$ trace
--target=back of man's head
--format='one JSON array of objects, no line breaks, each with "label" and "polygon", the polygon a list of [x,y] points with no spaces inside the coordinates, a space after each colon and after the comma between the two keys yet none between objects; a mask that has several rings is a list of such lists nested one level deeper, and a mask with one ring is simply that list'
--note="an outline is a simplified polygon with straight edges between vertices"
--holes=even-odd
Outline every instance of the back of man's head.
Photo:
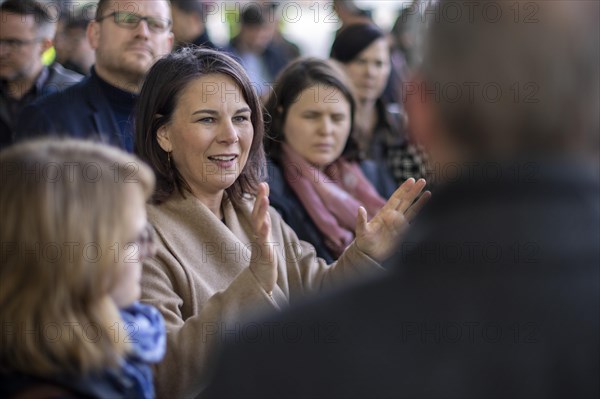
[{"label": "back of man's head", "polygon": [[476,2],[439,0],[423,13],[428,29],[423,51],[422,74],[444,133],[468,158],[503,160],[524,157],[551,157],[578,154],[599,149],[599,122],[597,113],[599,108],[599,3],[595,1],[482,1]]},{"label": "back of man's head", "polygon": [[45,4],[39,1],[33,0],[6,0],[0,4],[0,11],[25,16],[32,16],[34,21],[37,37],[52,40],[55,34],[58,17],[57,8],[51,4]]}]

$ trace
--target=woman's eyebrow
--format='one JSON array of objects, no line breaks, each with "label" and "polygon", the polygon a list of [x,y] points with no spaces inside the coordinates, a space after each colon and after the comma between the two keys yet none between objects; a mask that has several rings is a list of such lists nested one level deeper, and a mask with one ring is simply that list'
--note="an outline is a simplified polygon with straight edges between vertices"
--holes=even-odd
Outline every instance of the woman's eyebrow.
[{"label": "woman's eyebrow", "polygon": [[199,113],[214,115],[218,115],[218,111],[211,109],[201,109],[193,112],[192,115],[201,114]]},{"label": "woman's eyebrow", "polygon": [[251,112],[251,109],[248,107],[244,107],[239,109],[235,112],[236,114],[246,112]]}]

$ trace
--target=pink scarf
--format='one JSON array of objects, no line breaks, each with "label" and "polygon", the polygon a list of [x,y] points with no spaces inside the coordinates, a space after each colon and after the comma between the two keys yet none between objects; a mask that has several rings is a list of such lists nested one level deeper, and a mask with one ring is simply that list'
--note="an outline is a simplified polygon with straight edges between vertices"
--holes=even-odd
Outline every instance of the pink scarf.
[{"label": "pink scarf", "polygon": [[340,255],[353,240],[359,206],[364,206],[370,219],[382,208],[386,201],[380,196],[372,185],[366,178],[356,162],[349,162],[341,157],[322,171],[312,165],[290,148],[287,144],[283,143],[282,147],[284,178],[291,187],[325,239],[325,244],[336,256]]}]

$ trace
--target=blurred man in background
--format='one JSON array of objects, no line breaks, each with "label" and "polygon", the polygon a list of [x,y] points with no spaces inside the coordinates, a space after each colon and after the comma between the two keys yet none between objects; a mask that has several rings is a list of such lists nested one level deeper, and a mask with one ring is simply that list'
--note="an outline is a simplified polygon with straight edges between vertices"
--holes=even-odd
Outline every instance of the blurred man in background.
[{"label": "blurred man in background", "polygon": [[270,86],[281,69],[294,58],[294,51],[289,51],[289,45],[280,41],[276,41],[279,18],[277,14],[277,3],[271,2],[251,3],[242,8],[240,19],[240,30],[237,36],[233,37],[225,50],[235,55],[240,61],[248,73],[260,96],[267,96],[270,92]]},{"label": "blurred man in background", "polygon": [[201,46],[216,49],[216,47],[211,40],[207,30],[203,1],[201,0],[171,0],[173,20],[173,26],[172,30],[174,35],[175,42],[177,47],[181,47],[189,45]]},{"label": "blurred man in background", "polygon": [[133,113],[138,94],[147,72],[157,59],[171,51],[173,40],[170,6],[168,0],[136,1],[99,0],[95,18],[87,27],[87,37],[91,47],[95,50],[96,62],[87,78],[66,90],[46,97],[26,108],[17,125],[17,140],[42,135],[64,135],[74,137],[90,138],[115,145],[129,151],[133,151]]},{"label": "blurred man in background", "polygon": [[[210,397],[334,397],[353,398],[376,397],[486,397],[599,397],[600,234],[599,127],[599,3],[590,1],[476,2],[480,8],[468,11],[473,2],[438,1],[422,16],[430,19],[419,80],[414,82],[407,99],[413,131],[430,150],[440,186],[390,263],[393,275],[262,323],[253,323],[232,339],[243,343],[225,355]],[[443,9],[449,4],[460,7],[460,18],[448,19]],[[466,84],[460,96],[447,90]],[[488,7],[498,10],[494,17],[481,11]]]},{"label": "blurred man in background", "polygon": [[86,36],[87,26],[94,16],[88,15],[87,6],[73,9],[64,9],[59,20],[54,45],[56,52],[56,60],[66,68],[77,72],[84,75],[90,75],[91,68],[95,61],[95,53]]},{"label": "blurred man in background", "polygon": [[52,47],[55,33],[57,16],[52,13],[55,9],[33,0],[8,0],[0,3],[0,148],[9,145],[14,140],[14,131],[18,116],[25,106],[41,96],[67,87],[82,79],[82,75],[65,69],[59,64],[55,63],[47,68],[42,61],[42,56],[45,51]]}]

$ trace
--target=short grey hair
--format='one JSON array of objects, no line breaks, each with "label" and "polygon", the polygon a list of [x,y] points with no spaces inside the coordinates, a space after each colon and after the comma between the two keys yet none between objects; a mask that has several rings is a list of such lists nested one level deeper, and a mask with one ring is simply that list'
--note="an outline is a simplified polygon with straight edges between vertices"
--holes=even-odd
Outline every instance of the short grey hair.
[{"label": "short grey hair", "polygon": [[[429,11],[421,15],[427,23],[420,71],[425,80],[430,96],[434,96],[444,128],[462,148],[474,157],[497,158],[538,155],[543,156],[561,155],[569,151],[598,151],[600,128],[597,113],[599,106],[599,69],[598,24],[599,2],[581,1],[479,1],[474,9],[474,2],[441,0],[429,3]],[[451,13],[449,7],[459,9]]]},{"label": "short grey hair", "polygon": [[10,13],[26,16],[28,15],[33,16],[37,32],[37,36],[52,40],[56,32],[56,28],[60,12],[55,3],[33,0],[7,0],[0,3],[0,11]]}]

